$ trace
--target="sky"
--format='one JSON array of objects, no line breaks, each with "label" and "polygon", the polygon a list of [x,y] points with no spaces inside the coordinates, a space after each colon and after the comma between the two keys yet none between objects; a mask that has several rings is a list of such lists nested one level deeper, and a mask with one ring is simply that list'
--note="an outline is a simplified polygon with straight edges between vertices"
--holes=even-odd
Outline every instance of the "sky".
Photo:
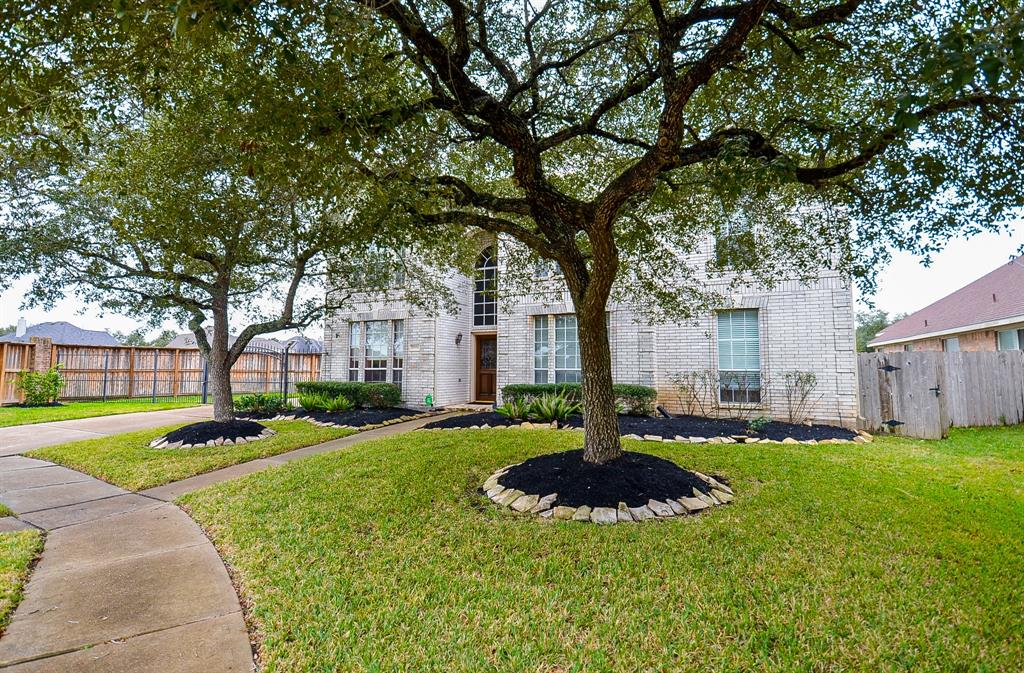
[{"label": "sky", "polygon": [[[920,258],[904,253],[896,254],[893,260],[879,275],[878,291],[873,298],[875,306],[891,314],[912,312],[920,309],[993,270],[1024,244],[1024,221],[1019,221],[1012,231],[999,234],[983,233],[970,238],[951,241],[942,252],[934,256],[930,267],[922,266]],[[0,327],[16,323],[19,317],[24,317],[29,325],[48,321],[65,320],[87,329],[129,332],[139,325],[133,318],[109,314],[103,317],[97,310],[71,298],[61,301],[51,312],[40,309],[20,310],[22,297],[29,285],[29,279],[20,279],[0,292]],[[305,331],[310,337],[319,338],[321,327],[314,325]],[[168,323],[164,327],[181,331],[186,331],[180,326]],[[866,308],[863,302],[858,302],[860,310]]]}]

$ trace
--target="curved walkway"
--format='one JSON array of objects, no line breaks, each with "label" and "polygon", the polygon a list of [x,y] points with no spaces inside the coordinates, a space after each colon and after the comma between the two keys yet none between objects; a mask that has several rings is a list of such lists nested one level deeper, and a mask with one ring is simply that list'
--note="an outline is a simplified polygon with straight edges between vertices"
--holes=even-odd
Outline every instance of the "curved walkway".
[{"label": "curved walkway", "polygon": [[360,442],[409,431],[435,420],[437,416],[379,428],[271,457],[229,467],[139,493],[127,491],[74,470],[19,455],[0,457],[0,497],[18,516],[0,520],[0,528],[30,525],[48,531],[43,555],[26,588],[25,597],[0,640],[0,671],[15,673],[109,673],[155,671],[162,673],[234,673],[254,670],[251,647],[239,602],[220,556],[198,526],[182,510],[167,501],[187,492],[311,455],[332,451]]}]

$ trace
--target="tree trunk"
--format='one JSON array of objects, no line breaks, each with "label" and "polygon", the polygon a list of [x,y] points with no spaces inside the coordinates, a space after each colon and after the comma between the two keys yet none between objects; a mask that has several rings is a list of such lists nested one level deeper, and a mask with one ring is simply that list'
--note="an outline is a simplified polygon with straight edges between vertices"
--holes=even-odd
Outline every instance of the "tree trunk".
[{"label": "tree trunk", "polygon": [[214,420],[218,422],[229,422],[235,420],[230,373],[232,364],[229,352],[228,300],[226,290],[221,297],[215,297],[213,303],[213,326],[208,357],[209,371],[209,382],[214,402]]},{"label": "tree trunk", "polygon": [[602,464],[619,457],[622,453],[613,388],[610,347],[604,305],[585,305],[577,307],[578,336],[582,362],[585,439],[584,444],[584,460],[591,463]]}]

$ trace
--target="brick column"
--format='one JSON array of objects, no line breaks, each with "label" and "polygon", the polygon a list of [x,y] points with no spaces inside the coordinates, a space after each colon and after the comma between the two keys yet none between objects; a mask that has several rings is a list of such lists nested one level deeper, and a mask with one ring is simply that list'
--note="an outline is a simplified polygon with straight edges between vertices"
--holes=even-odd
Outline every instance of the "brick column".
[{"label": "brick column", "polygon": [[34,345],[33,356],[30,371],[41,372],[47,371],[52,365],[52,340],[47,337],[30,337],[30,343]]}]

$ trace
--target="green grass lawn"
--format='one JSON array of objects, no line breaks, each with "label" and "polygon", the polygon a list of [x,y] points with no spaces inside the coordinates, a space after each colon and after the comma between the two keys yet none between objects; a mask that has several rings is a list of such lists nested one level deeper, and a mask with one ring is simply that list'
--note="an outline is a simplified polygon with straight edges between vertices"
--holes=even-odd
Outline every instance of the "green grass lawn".
[{"label": "green grass lawn", "polygon": [[476,487],[498,467],[544,452],[578,447],[579,434],[548,431],[423,431],[358,445],[190,494],[180,501],[207,530],[231,568],[257,634],[265,673],[292,671],[523,671],[547,673],[578,671],[1020,671],[1024,649],[1024,427],[957,431],[943,442],[884,440],[865,445],[688,445],[629,442],[627,447],[668,457],[688,467],[729,477],[738,497],[734,503],[696,517],[605,527],[569,522],[546,522],[500,510],[475,493]]},{"label": "green grass lawn", "polygon": [[56,407],[22,407],[10,406],[0,407],[0,427],[20,425],[139,412],[164,410],[198,406],[198,400],[170,400],[154,403],[146,399],[124,400],[68,402]]},{"label": "green grass lawn", "polygon": [[22,592],[32,563],[42,550],[42,534],[34,530],[0,533],[0,633],[6,627],[14,610],[22,598]]},{"label": "green grass lawn", "polygon": [[266,439],[246,444],[184,449],[154,449],[147,446],[151,440],[181,426],[181,424],[46,447],[29,452],[24,455],[54,462],[86,473],[130,490],[142,490],[242,462],[278,454],[353,434],[353,430],[319,427],[305,421],[264,422],[278,433]]}]

